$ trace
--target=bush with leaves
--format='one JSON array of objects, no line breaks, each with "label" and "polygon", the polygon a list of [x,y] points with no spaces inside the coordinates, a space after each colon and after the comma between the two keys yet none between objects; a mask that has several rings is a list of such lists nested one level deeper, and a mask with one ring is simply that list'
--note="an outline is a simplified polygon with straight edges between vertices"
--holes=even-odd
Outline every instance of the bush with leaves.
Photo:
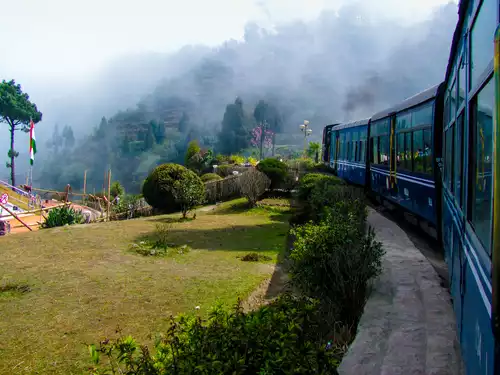
[{"label": "bush with leaves", "polygon": [[204,182],[215,181],[222,180],[222,177],[215,173],[207,173],[201,176],[201,180]]},{"label": "bush with leaves", "polygon": [[303,201],[307,200],[310,197],[312,190],[316,184],[325,182],[329,185],[344,185],[345,183],[343,180],[335,176],[317,173],[309,173],[300,178],[297,197]]},{"label": "bush with leaves", "polygon": [[[178,164],[163,164],[154,169],[144,182],[142,190],[143,195],[148,204],[159,210],[167,211],[173,211],[181,209],[181,203],[184,208],[199,204],[199,194],[204,188],[203,183],[195,173]],[[194,186],[185,186],[184,191],[175,191],[184,185],[190,185]]]},{"label": "bush with leaves", "polygon": [[239,165],[243,164],[245,162],[245,158],[243,156],[239,155],[232,155],[229,157],[229,161],[234,164]]},{"label": "bush with leaves", "polygon": [[175,199],[181,210],[182,217],[186,218],[188,212],[197,206],[202,204],[205,199],[205,185],[198,175],[191,171],[187,171],[181,180],[174,181],[173,186],[173,194]]},{"label": "bush with leaves", "polygon": [[112,198],[116,198],[118,196],[120,197],[124,195],[125,194],[125,190],[123,186],[121,185],[119,181],[114,181],[111,185],[110,190],[110,194]]},{"label": "bush with leaves", "polygon": [[374,231],[370,228],[365,233],[366,215],[366,209],[362,201],[356,200],[339,201],[331,207],[326,208],[322,220],[318,223],[310,222],[292,229],[292,235],[296,236],[290,256],[292,264],[290,271],[292,283],[309,296],[319,299],[334,309],[336,317],[346,324],[355,324],[362,312],[368,293],[368,284],[370,280],[380,274],[382,267],[382,257],[384,253],[380,243],[375,240]]},{"label": "bush with leaves", "polygon": [[66,225],[81,224],[84,220],[83,216],[81,212],[76,210],[68,205],[64,205],[59,207],[54,208],[49,211],[47,217],[42,225],[43,228],[50,228],[62,226]]},{"label": "bush with leaves", "polygon": [[263,173],[254,168],[251,168],[246,172],[239,176],[238,181],[240,189],[241,195],[247,199],[250,207],[254,207],[261,196],[264,194],[271,183],[270,179]]},{"label": "bush with leaves", "polygon": [[[305,374],[337,374],[337,368],[342,354],[337,351],[335,345],[328,345],[324,335],[318,335],[324,320],[318,309],[318,303],[307,298],[297,298],[284,294],[273,303],[248,313],[243,313],[240,302],[233,311],[228,312],[220,305],[212,309],[206,321],[199,317],[182,315],[177,319],[172,318],[170,327],[166,335],[157,340],[153,354],[147,347],[139,345],[132,337],[125,337],[115,341],[105,340],[98,346],[90,345],[89,350],[94,366],[92,374],[178,375],[205,374],[251,375],[256,374],[266,375]],[[110,361],[108,366],[102,365],[101,357],[105,356]]]},{"label": "bush with leaves", "polygon": [[265,174],[269,178],[271,182],[270,189],[275,190],[279,185],[283,183],[288,173],[288,166],[284,163],[277,159],[273,158],[266,158],[257,165],[257,169]]}]

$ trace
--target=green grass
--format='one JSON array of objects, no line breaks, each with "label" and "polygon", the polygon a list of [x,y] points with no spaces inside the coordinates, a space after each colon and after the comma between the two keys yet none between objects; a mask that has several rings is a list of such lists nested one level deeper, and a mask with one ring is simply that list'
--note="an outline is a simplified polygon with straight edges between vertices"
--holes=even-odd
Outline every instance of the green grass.
[{"label": "green grass", "polygon": [[[47,229],[36,232],[0,237],[0,285],[28,285],[30,290],[26,293],[12,291],[0,299],[0,373],[31,374],[82,374],[90,363],[85,344],[95,342],[114,335],[117,327],[142,342],[151,342],[155,334],[166,330],[169,316],[184,312],[195,312],[204,315],[218,299],[231,306],[240,297],[246,297],[265,279],[270,277],[278,255],[284,249],[288,227],[286,210],[277,211],[261,207],[250,210],[243,210],[242,199],[222,204],[216,211],[199,212],[195,221],[175,222],[178,215],[159,216],[125,221]],[[190,245],[191,251],[186,254],[177,254],[167,257],[145,257],[130,251],[130,244],[152,236],[157,223],[172,222],[169,235],[173,243]],[[243,262],[238,258],[252,252],[270,256],[274,260],[269,262]]]}]

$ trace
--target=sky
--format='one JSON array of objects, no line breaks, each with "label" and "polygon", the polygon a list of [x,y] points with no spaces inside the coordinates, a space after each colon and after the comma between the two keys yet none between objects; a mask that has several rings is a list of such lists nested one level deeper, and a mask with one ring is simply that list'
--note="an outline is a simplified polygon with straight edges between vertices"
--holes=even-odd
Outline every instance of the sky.
[{"label": "sky", "polygon": [[[239,39],[243,37],[245,25],[251,21],[268,28],[278,24],[298,19],[307,20],[315,17],[323,10],[337,10],[343,5],[354,0],[127,0],[0,0],[0,11],[2,18],[0,25],[0,79],[15,78],[19,81],[44,80],[66,80],[81,81],[93,74],[111,61],[133,54],[148,52],[172,52],[187,44],[202,44],[214,46],[228,39]],[[449,2],[449,0],[362,0],[371,11],[374,17],[387,17],[396,18],[405,24],[426,18],[436,6]]]}]

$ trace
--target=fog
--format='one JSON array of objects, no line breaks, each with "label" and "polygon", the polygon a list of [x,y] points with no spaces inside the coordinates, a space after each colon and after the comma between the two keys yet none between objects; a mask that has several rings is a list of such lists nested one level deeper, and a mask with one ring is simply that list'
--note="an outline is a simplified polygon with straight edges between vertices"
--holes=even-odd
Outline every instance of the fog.
[{"label": "fog", "polygon": [[[42,163],[46,152],[44,145],[56,124],[73,126],[78,144],[98,124],[102,116],[112,117],[116,112],[141,105],[154,111],[155,103],[170,95],[185,99],[192,107],[193,122],[216,133],[222,119],[226,105],[240,95],[248,109],[260,99],[271,100],[284,115],[285,132],[296,132],[299,123],[306,119],[310,121],[315,137],[319,138],[323,126],[328,123],[362,118],[441,81],[444,77],[452,36],[457,17],[457,4],[453,2],[433,8],[430,1],[409,2],[403,7],[399,1],[385,0],[376,6],[367,0],[357,2],[325,1],[305,2],[294,7],[277,0],[268,2],[244,2],[247,14],[234,13],[233,21],[226,30],[220,25],[228,16],[219,15],[210,25],[199,25],[198,33],[190,32],[183,44],[182,31],[196,28],[197,17],[181,28],[182,16],[174,28],[164,22],[165,36],[157,36],[161,29],[148,29],[154,43],[147,39],[149,34],[135,26],[128,31],[130,46],[120,39],[119,47],[95,57],[87,54],[85,61],[78,63],[76,58],[56,69],[57,55],[42,59],[42,66],[37,66],[37,56],[25,56],[32,62],[23,64],[0,57],[0,79],[17,79],[43,113],[43,121],[37,125],[38,157]],[[18,133],[16,140],[19,153],[17,174],[21,179],[28,165],[27,135]],[[0,155],[6,155],[8,146],[7,126],[2,125],[0,136]],[[87,48],[88,54],[106,50],[96,41],[97,49]],[[176,40],[161,47],[158,43],[162,38]],[[8,169],[1,168],[0,178],[7,178]],[[230,7],[232,2],[224,2],[218,5]],[[160,22],[161,18],[153,18],[150,22]],[[135,18],[123,20],[133,24]],[[139,23],[144,26],[148,23],[141,19]],[[90,19],[86,27],[92,28]],[[101,16],[98,22],[106,22]],[[0,0],[1,5],[9,0]]]}]

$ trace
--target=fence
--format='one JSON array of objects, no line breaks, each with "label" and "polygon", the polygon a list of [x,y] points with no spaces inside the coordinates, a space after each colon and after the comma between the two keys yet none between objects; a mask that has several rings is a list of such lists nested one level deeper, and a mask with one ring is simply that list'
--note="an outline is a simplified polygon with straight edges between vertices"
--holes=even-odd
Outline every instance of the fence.
[{"label": "fence", "polygon": [[218,201],[226,201],[231,199],[236,198],[241,196],[239,184],[240,174],[227,177],[221,180],[215,181],[210,181],[205,183],[206,195],[206,201],[209,203],[215,203]]}]

